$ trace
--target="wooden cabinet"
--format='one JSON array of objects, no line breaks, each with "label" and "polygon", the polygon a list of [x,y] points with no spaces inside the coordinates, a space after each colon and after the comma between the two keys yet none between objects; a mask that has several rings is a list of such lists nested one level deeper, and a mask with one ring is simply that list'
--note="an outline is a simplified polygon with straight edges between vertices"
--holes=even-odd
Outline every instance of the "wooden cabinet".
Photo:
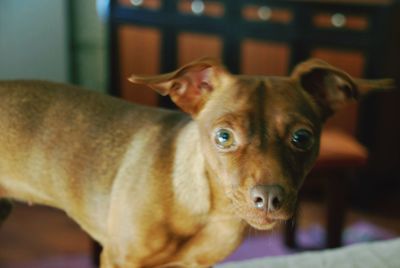
[{"label": "wooden cabinet", "polygon": [[[110,93],[130,100],[148,105],[173,107],[168,98],[158,96],[153,92],[134,87],[125,80],[131,73],[142,74],[152,74],[170,71],[196,58],[204,56],[213,56],[220,57],[229,70],[234,73],[277,75],[287,75],[296,63],[310,57],[321,58],[345,70],[355,76],[372,78],[391,77],[400,81],[400,14],[399,1],[381,0],[253,0],[110,0],[110,54]],[[398,104],[392,108],[385,107],[399,101],[398,94],[393,94],[394,100],[390,97],[377,97],[373,94],[362,103],[360,110],[357,106],[350,107],[329,124],[339,124],[348,131],[356,134],[372,151],[379,144],[388,149],[385,132],[376,130],[380,125],[391,126],[398,131],[400,125],[393,112],[400,113]],[[400,163],[398,155],[399,148],[392,148],[390,163]],[[384,162],[385,156],[381,150],[376,150],[377,154],[372,156],[381,160],[370,163]],[[359,113],[358,125],[354,123]],[[382,124],[382,119],[390,123]]]},{"label": "wooden cabinet", "polygon": [[399,60],[400,35],[395,26],[398,21],[399,4],[389,0],[312,1],[268,0],[239,0],[233,1],[219,0],[113,0],[110,3],[110,56],[111,82],[110,89],[112,93],[134,101],[154,105],[158,103],[148,95],[132,90],[126,82],[126,75],[133,73],[150,74],[169,71],[195,58],[206,56],[221,57],[226,66],[235,73],[286,75],[295,64],[311,56],[324,59],[356,76],[380,77],[385,76],[400,78],[396,65]]},{"label": "wooden cabinet", "polygon": [[[400,72],[397,67],[400,57],[400,34],[397,26],[400,5],[390,0],[311,1],[269,0],[232,0],[115,0],[111,3],[110,20],[110,48],[111,92],[126,99],[148,105],[174,107],[167,98],[158,96],[156,93],[137,88],[127,82],[126,78],[132,73],[141,74],[151,74],[170,71],[194,59],[206,56],[220,57],[229,70],[235,73],[277,75],[287,75],[295,64],[309,57],[317,57],[325,60],[357,77],[392,77],[400,79]],[[353,134],[357,132],[358,107],[353,105],[330,121],[328,125],[339,125],[343,129]],[[363,140],[368,144],[368,135],[364,135]]]}]

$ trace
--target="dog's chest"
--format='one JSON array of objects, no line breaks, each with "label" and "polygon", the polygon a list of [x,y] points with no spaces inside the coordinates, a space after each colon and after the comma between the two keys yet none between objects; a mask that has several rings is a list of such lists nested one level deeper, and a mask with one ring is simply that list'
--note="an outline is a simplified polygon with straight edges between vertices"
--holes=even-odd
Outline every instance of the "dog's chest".
[{"label": "dog's chest", "polygon": [[178,237],[187,238],[195,234],[204,227],[207,221],[208,215],[206,214],[199,214],[194,212],[187,209],[187,207],[182,207],[176,204],[174,208],[171,212],[169,223],[169,227],[171,232]]},{"label": "dog's chest", "polygon": [[172,181],[171,186],[171,199],[173,200],[169,209],[170,225],[173,232],[185,236],[193,234],[204,225],[210,212],[211,203],[210,186],[207,177],[205,173],[204,160],[202,153],[199,147],[199,140],[197,127],[193,124],[190,124],[177,135],[176,140],[177,145],[174,152],[174,160],[171,164],[171,177]]}]

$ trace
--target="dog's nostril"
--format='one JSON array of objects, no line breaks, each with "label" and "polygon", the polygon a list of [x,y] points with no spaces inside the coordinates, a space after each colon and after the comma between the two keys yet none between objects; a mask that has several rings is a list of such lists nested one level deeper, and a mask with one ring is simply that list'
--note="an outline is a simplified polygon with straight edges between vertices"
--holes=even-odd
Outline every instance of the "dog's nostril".
[{"label": "dog's nostril", "polygon": [[253,200],[255,205],[257,208],[263,208],[264,206],[264,199],[261,197],[257,197]]},{"label": "dog's nostril", "polygon": [[280,197],[274,197],[271,199],[271,203],[269,207],[270,207],[270,210],[275,211],[275,210],[279,210],[282,204],[280,199],[278,198]]}]

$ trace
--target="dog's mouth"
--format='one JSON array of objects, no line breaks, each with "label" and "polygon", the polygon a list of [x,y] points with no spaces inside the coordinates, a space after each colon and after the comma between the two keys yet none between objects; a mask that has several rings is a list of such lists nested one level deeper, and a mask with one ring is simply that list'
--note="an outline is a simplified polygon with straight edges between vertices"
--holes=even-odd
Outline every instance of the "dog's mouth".
[{"label": "dog's mouth", "polygon": [[259,211],[253,208],[249,207],[238,209],[236,206],[236,214],[254,228],[260,230],[269,230],[274,228],[278,223],[283,222],[290,218],[283,215],[278,215],[265,212]]},{"label": "dog's mouth", "polygon": [[252,206],[248,203],[246,201],[244,206],[242,202],[240,206],[238,200],[234,200],[236,201],[235,210],[236,214],[254,228],[260,230],[269,230],[274,228],[278,223],[282,223],[290,219],[294,212],[294,206],[287,204],[278,212],[272,212],[260,210]]},{"label": "dog's mouth", "polygon": [[247,212],[242,214],[242,218],[251,226],[256,229],[261,230],[269,230],[274,228],[277,224],[282,223],[283,223],[288,220],[292,217],[292,213],[287,211],[288,212],[279,213],[277,214],[273,213],[269,213],[258,211],[254,211],[253,209],[249,209]]},{"label": "dog's mouth", "polygon": [[251,226],[256,229],[261,230],[269,230],[274,228],[279,221],[279,220],[272,219],[266,216],[262,217],[249,217],[245,218],[245,221]]}]

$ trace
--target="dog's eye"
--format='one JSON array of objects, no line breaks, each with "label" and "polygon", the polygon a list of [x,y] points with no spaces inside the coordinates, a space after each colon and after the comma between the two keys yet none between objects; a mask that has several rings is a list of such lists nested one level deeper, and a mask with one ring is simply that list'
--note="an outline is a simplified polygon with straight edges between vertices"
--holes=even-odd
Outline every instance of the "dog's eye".
[{"label": "dog's eye", "polygon": [[314,139],[313,134],[309,131],[305,129],[299,129],[292,134],[291,141],[292,145],[293,145],[298,149],[302,150],[303,151],[310,150],[314,143]]},{"label": "dog's eye", "polygon": [[227,129],[218,129],[215,134],[215,142],[219,148],[224,149],[228,149],[235,145],[234,135],[231,130]]}]

